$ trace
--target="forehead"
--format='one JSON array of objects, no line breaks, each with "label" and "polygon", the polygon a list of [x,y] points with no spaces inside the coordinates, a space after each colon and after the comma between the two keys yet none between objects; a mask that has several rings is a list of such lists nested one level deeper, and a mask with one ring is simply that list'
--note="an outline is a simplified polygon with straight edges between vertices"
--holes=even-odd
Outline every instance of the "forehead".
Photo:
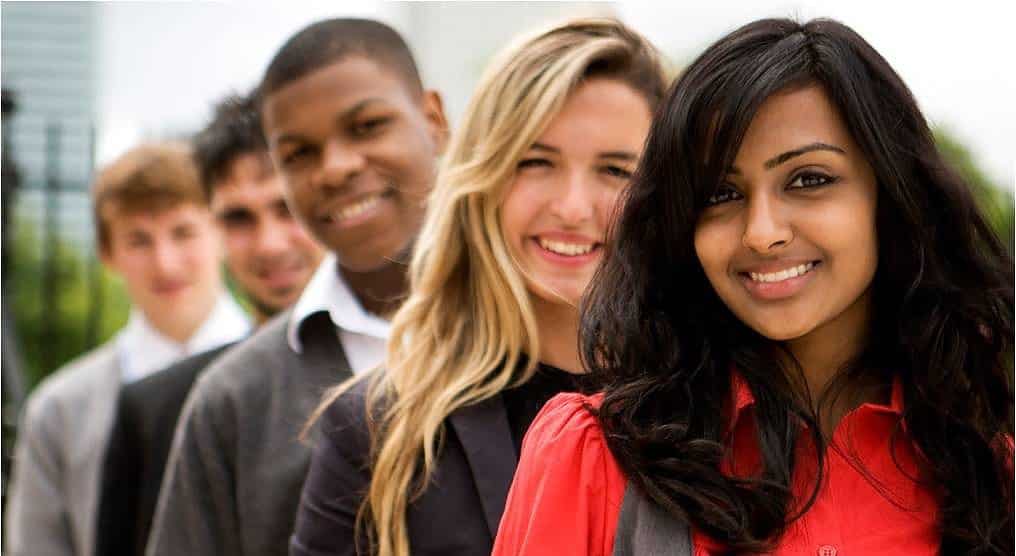
[{"label": "forehead", "polygon": [[265,98],[262,107],[265,131],[270,141],[275,136],[289,132],[297,133],[308,127],[313,128],[322,123],[329,124],[335,118],[366,100],[373,99],[397,106],[408,108],[414,104],[410,87],[395,69],[384,67],[375,61],[363,56],[351,56],[317,70],[282,87]]},{"label": "forehead", "polygon": [[126,234],[138,232],[157,233],[170,230],[182,225],[193,225],[207,218],[209,213],[207,208],[193,203],[185,202],[173,206],[156,208],[128,209],[122,208],[112,204],[104,210],[104,217],[110,231],[114,234]]},{"label": "forehead", "polygon": [[212,198],[213,204],[217,198],[234,190],[248,187],[269,188],[277,187],[281,190],[281,186],[275,178],[276,173],[266,152],[239,154],[229,163],[225,173],[212,185]]},{"label": "forehead", "polygon": [[561,110],[550,122],[547,128],[540,136],[539,141],[561,149],[578,149],[594,151],[638,151],[647,134],[651,119],[648,103],[645,98],[629,86],[619,81],[606,79],[595,79],[580,85],[568,98]]},{"label": "forehead", "polygon": [[760,106],[747,130],[738,153],[738,159],[750,156],[766,157],[808,144],[819,142],[838,146],[846,150],[853,145],[852,136],[838,109],[821,85],[812,84],[773,94]]}]

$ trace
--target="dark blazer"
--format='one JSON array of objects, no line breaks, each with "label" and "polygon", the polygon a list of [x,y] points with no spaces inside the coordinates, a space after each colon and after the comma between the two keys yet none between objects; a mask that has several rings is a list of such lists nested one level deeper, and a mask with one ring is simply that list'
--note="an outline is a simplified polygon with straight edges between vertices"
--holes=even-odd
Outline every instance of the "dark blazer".
[{"label": "dark blazer", "polygon": [[100,481],[95,554],[104,556],[143,555],[177,421],[186,398],[198,376],[209,364],[233,344],[229,344],[185,359],[153,375],[122,387]]},{"label": "dark blazer", "polygon": [[287,341],[289,310],[263,325],[254,335],[216,360],[199,378],[188,397],[178,423],[145,553],[149,556],[277,556],[285,553],[311,456],[310,446],[300,441],[299,433],[326,390],[352,375],[334,324],[324,311],[303,319],[299,329],[303,350],[295,353]]},{"label": "dark blazer", "polygon": [[[479,404],[462,409],[450,416],[444,445],[428,488],[409,508],[407,520],[414,556],[439,555],[490,555],[518,459],[502,397],[498,396]],[[355,519],[369,481],[368,464],[369,444],[364,403],[365,381],[330,406],[319,424],[320,434],[302,495],[290,549],[291,556],[356,555]]]}]

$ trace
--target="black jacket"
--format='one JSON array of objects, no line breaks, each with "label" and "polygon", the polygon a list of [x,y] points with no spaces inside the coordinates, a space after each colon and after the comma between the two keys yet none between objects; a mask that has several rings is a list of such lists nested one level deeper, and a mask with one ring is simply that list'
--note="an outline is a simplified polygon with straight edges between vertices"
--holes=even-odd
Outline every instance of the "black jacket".
[{"label": "black jacket", "polygon": [[[413,554],[418,556],[437,555],[490,555],[518,459],[502,397],[498,396],[479,404],[461,409],[450,417],[445,442],[430,483],[424,494],[410,506],[407,519]],[[365,382],[361,382],[356,388],[336,401],[323,415],[309,473],[303,490],[290,549],[291,556],[357,555],[355,532],[356,515],[369,482],[368,459],[369,441],[364,402]]]},{"label": "black jacket", "polygon": [[215,359],[234,344],[230,344],[186,358],[153,375],[126,385],[120,391],[116,412],[103,467],[99,496],[95,554],[107,556],[143,555],[177,421],[187,396],[200,373]]}]

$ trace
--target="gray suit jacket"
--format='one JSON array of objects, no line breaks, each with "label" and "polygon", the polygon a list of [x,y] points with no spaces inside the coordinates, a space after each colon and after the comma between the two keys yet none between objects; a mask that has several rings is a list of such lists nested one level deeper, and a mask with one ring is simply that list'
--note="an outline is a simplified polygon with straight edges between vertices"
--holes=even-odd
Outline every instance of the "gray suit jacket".
[{"label": "gray suit jacket", "polygon": [[299,432],[326,389],[352,375],[339,341],[337,331],[325,312],[310,316],[300,329],[303,353],[295,353],[287,343],[286,328],[290,315],[289,310],[262,327],[256,334],[217,359],[199,379],[186,402],[178,423],[146,552],[150,556],[207,555],[284,556],[310,458],[310,448],[298,439]]},{"label": "gray suit jacket", "polygon": [[111,341],[63,367],[40,384],[27,402],[20,427],[4,530],[7,555],[12,556],[92,556],[94,544],[94,518],[97,507],[99,474],[114,414],[121,376],[115,343]]}]

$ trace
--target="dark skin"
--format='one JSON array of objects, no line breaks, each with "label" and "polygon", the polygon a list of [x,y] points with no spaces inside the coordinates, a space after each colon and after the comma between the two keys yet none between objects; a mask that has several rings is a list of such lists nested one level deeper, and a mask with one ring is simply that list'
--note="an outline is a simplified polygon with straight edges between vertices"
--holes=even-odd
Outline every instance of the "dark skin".
[{"label": "dark skin", "polygon": [[263,126],[273,161],[284,181],[287,202],[303,225],[340,260],[338,270],[366,310],[385,317],[397,308],[407,290],[406,265],[411,247],[423,219],[426,197],[433,185],[437,157],[443,149],[449,129],[438,93],[419,89],[402,74],[364,56],[351,56],[319,69],[268,94],[262,103]]}]

